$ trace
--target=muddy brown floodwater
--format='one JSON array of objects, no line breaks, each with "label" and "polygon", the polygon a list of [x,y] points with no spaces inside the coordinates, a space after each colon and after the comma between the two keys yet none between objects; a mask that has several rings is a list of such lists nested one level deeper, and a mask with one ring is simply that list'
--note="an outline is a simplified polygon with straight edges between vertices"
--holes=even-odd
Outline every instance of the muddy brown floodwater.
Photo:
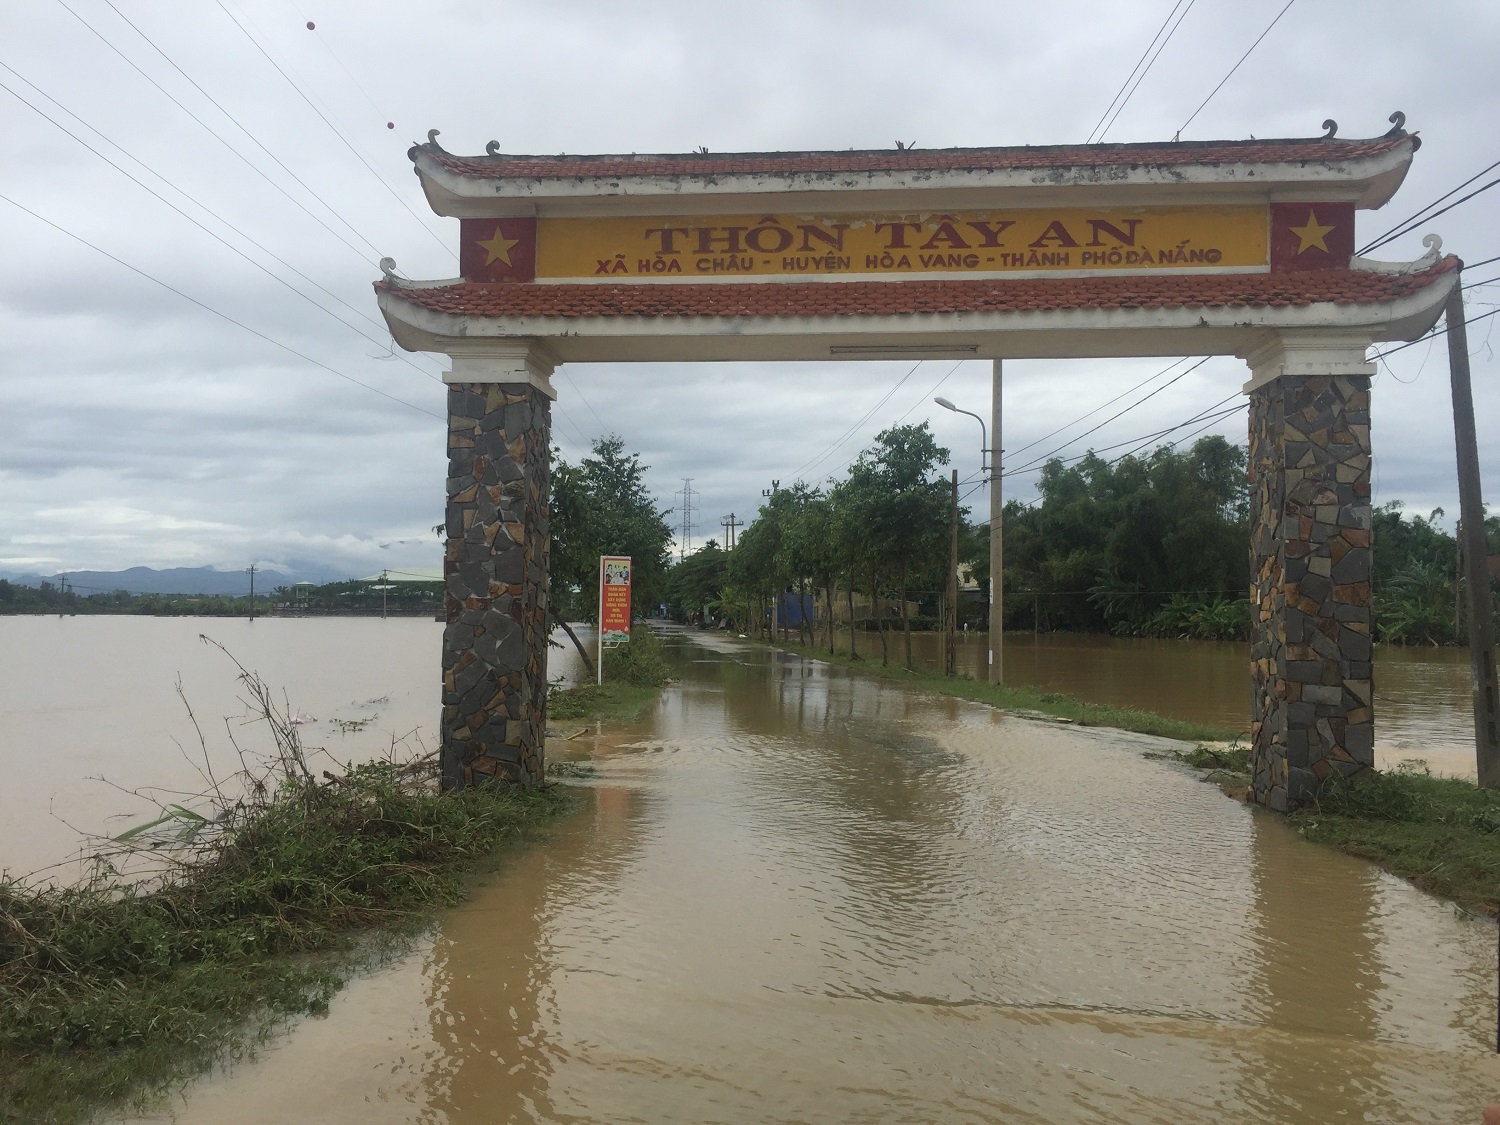
[{"label": "muddy brown floodwater", "polygon": [[567,743],[599,769],[553,838],[516,855],[400,961],[353,982],[323,1018],[302,1021],[249,1061],[190,1085],[172,1113],[180,1123],[355,1122],[1002,1122],[1006,1123],[1467,1122],[1500,1093],[1500,1064],[1493,1055],[1495,930],[1363,863],[1305,843],[1282,822],[1226,799],[1190,771],[1144,755],[1162,743],[1138,736],[1033,722],[859,678],[822,664],[714,640],[670,642],[678,680],[640,725]]}]

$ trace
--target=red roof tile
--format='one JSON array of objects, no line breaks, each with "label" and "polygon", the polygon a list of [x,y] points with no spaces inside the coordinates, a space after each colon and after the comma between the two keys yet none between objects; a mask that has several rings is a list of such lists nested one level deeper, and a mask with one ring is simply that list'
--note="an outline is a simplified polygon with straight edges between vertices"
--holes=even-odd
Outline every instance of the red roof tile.
[{"label": "red roof tile", "polygon": [[1390,302],[1422,290],[1461,263],[1450,255],[1428,270],[1403,276],[1345,269],[1253,274],[1109,276],[1070,278],[927,280],[804,283],[595,284],[471,283],[408,289],[377,281],[375,288],[410,304],[446,314],[470,316],[568,318],[595,317],[771,317],[858,316],[969,312],[1055,311],[1079,309],[1300,307],[1322,302],[1341,304]]},{"label": "red roof tile", "polygon": [[1414,148],[1421,142],[1415,135],[1403,133],[1365,140],[1316,138],[1302,139],[970,148],[761,153],[540,156],[499,154],[485,157],[459,157],[429,143],[412,147],[409,156],[425,155],[441,167],[460,176],[493,179],[536,179],[656,176],[713,176],[739,174],[817,174],[821,173],[965,170],[1015,170],[1077,167],[1335,162],[1383,154],[1410,140]]}]

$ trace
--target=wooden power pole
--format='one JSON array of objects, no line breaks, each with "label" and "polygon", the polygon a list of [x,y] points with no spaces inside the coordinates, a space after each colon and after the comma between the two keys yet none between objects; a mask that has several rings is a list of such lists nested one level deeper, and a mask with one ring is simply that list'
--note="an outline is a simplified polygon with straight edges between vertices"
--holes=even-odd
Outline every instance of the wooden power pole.
[{"label": "wooden power pole", "polygon": [[991,550],[990,573],[989,653],[989,682],[995,684],[1003,683],[1003,508],[1002,485],[1002,360],[992,360],[992,424],[990,430],[990,542]]},{"label": "wooden power pole", "polygon": [[1493,609],[1487,561],[1488,557],[1462,293],[1457,278],[1447,303],[1446,314],[1460,501],[1462,549],[1466,581],[1473,690],[1474,733],[1478,784],[1483,788],[1500,788],[1500,691],[1497,687]]},{"label": "wooden power pole", "polygon": [[958,594],[959,528],[958,493],[958,470],[953,468],[951,476],[951,514],[950,557],[947,579],[947,601],[945,619],[946,636],[945,651],[945,676],[952,677],[956,675],[957,616]]}]

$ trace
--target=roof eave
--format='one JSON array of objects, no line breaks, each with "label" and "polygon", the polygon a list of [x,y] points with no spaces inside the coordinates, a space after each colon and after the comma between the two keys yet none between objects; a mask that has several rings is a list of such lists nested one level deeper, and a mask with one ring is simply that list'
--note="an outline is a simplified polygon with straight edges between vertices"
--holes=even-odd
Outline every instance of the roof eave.
[{"label": "roof eave", "polygon": [[439,312],[402,299],[399,289],[381,289],[378,303],[397,343],[406,350],[481,355],[501,340],[543,339],[562,362],[819,359],[837,358],[829,342],[906,346],[929,356],[933,341],[967,341],[956,351],[978,358],[1105,357],[1183,354],[1245,354],[1270,332],[1350,333],[1373,342],[1415,340],[1434,326],[1459,273],[1448,269],[1418,291],[1388,302],[1319,302],[1290,308],[1229,306],[1164,309],[1082,309],[1031,311],[977,311],[883,315],[615,317],[481,316]]},{"label": "roof eave", "polygon": [[1146,163],[1135,165],[1076,165],[1046,168],[674,174],[633,176],[479,177],[453,172],[420,147],[413,150],[415,169],[431,207],[438,214],[453,217],[496,217],[534,214],[552,204],[651,198],[704,199],[797,194],[823,195],[894,192],[932,194],[980,190],[1001,195],[1026,191],[1113,188],[1161,189],[1180,195],[1229,189],[1277,198],[1306,198],[1311,191],[1323,202],[1353,201],[1359,209],[1375,209],[1387,202],[1405,179],[1417,142],[1413,136],[1385,152],[1341,161],[1316,160],[1267,163]]}]

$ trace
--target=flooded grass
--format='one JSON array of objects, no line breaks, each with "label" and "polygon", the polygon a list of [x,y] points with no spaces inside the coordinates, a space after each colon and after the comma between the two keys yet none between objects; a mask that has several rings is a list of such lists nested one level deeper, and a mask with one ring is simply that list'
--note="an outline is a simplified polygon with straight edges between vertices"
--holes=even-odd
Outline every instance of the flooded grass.
[{"label": "flooded grass", "polygon": [[986,704],[1005,710],[1025,712],[1088,726],[1108,727],[1193,742],[1232,741],[1239,732],[1197,722],[1176,719],[1141,709],[1089,703],[1070,695],[1024,685],[992,685],[964,676],[948,677],[921,668],[911,672],[896,663],[882,667],[877,656],[855,659],[842,652],[830,653],[824,648],[805,646],[795,642],[779,642],[774,646],[806,657],[844,666],[875,677],[890,680],[942,695]]},{"label": "flooded grass", "polygon": [[[1466,910],[1491,915],[1500,914],[1500,792],[1481,790],[1467,779],[1433,776],[1422,763],[1406,763],[1391,772],[1372,771],[1348,781],[1336,775],[1323,784],[1316,804],[1288,817],[1304,838],[1371,861]],[[1199,745],[1170,754],[1176,760],[1208,772],[1205,777],[1233,798],[1244,800],[1250,783],[1249,749],[1235,732],[1134,709],[1090,704],[1071,696],[1026,686],[990,685],[965,677],[950,678],[926,670],[909,671],[895,664],[882,666],[877,658],[853,660],[847,655],[793,643],[777,643],[778,648],[939,694],[983,703],[1011,711],[1189,741]]]},{"label": "flooded grass", "polygon": [[661,688],[671,679],[660,639],[648,628],[638,626],[633,629],[630,644],[607,650],[604,657],[604,680],[602,684],[585,683],[569,688],[555,688],[548,696],[548,721],[596,720],[637,721],[657,702]]},{"label": "flooded grass", "polygon": [[570,804],[562,791],[485,787],[438,795],[408,769],[380,761],[319,782],[284,778],[269,800],[164,880],[143,886],[104,870],[81,886],[55,887],[0,881],[0,1120],[67,1122],[86,1120],[103,1105],[146,1106],[198,1070],[250,1048],[289,1016],[325,1011],[332,995],[352,973],[463,896],[466,878],[493,861],[500,847],[523,839]]},{"label": "flooded grass", "polygon": [[1289,817],[1305,838],[1372,861],[1428,891],[1448,899],[1473,912],[1495,915],[1500,904],[1500,792],[1480,789],[1467,779],[1433,776],[1422,763],[1404,763],[1396,771],[1370,772],[1352,779],[1331,778],[1321,786],[1317,803]]}]

